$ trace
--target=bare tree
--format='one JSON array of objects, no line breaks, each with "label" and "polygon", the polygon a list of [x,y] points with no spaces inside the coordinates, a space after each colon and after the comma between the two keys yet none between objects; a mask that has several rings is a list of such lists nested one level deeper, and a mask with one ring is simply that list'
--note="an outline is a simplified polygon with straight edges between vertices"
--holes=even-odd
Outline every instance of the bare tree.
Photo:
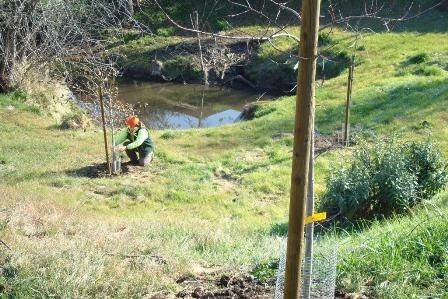
[{"label": "bare tree", "polygon": [[[131,20],[128,9],[128,2],[124,0],[100,0],[96,1],[78,0],[0,0],[0,90],[7,91],[19,86],[28,71],[33,70],[39,71],[52,69],[54,74],[64,69],[66,65],[72,62],[78,62],[83,57],[102,56],[107,45],[102,37],[111,28],[118,28]],[[66,72],[58,74],[68,76]]]}]

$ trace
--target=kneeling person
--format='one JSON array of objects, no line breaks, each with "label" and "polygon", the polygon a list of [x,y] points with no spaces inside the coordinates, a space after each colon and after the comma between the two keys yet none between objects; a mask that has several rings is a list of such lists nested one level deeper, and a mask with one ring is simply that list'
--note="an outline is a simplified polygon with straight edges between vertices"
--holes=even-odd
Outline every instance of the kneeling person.
[{"label": "kneeling person", "polygon": [[148,129],[144,125],[136,116],[131,116],[126,119],[127,128],[122,129],[117,133],[116,140],[114,145],[121,151],[126,151],[127,156],[128,156],[133,164],[137,165],[144,166],[153,160],[154,156],[154,145],[152,140],[149,135]]}]

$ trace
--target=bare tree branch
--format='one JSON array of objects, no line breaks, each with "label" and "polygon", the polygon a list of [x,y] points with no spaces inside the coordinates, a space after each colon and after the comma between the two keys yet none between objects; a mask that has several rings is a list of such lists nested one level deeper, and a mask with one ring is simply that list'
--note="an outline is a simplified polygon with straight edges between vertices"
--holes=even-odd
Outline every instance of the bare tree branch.
[{"label": "bare tree branch", "polygon": [[162,12],[169,21],[175,26],[184,31],[193,33],[197,34],[201,34],[217,38],[221,38],[237,40],[250,40],[263,41],[267,41],[274,38],[281,37],[286,37],[291,38],[299,42],[299,38],[291,34],[285,33],[278,33],[267,36],[259,37],[254,36],[250,35],[240,36],[235,36],[205,31],[187,27],[184,26],[175,21],[165,10],[161,5],[158,0],[153,0],[157,6]]},{"label": "bare tree branch", "polygon": [[0,244],[1,244],[9,250],[11,250],[11,249],[4,241],[0,239]]}]

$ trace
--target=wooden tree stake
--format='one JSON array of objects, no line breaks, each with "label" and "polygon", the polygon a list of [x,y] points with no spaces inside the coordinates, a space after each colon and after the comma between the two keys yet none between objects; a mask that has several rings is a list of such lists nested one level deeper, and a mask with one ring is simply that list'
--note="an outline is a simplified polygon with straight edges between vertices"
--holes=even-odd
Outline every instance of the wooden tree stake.
[{"label": "wooden tree stake", "polygon": [[104,108],[103,94],[101,86],[100,85],[98,92],[99,92],[100,104],[101,111],[102,123],[104,137],[104,141],[106,157],[107,164],[109,175],[112,175],[111,166],[109,155],[108,146],[107,136],[106,127],[105,115]]},{"label": "wooden tree stake", "polygon": [[350,114],[352,98],[353,77],[354,71],[354,55],[352,55],[349,68],[348,82],[347,89],[346,105],[345,114],[344,135],[344,145],[349,147],[350,141],[349,133],[350,129]]},{"label": "wooden tree stake", "polygon": [[304,229],[305,211],[307,195],[311,141],[314,118],[314,103],[317,48],[320,7],[320,0],[303,0],[301,13],[302,17],[302,22],[300,40],[298,87],[297,96],[292,169],[288,233],[285,275],[284,299],[295,299],[299,298],[300,290],[300,272],[302,260],[303,249]]}]

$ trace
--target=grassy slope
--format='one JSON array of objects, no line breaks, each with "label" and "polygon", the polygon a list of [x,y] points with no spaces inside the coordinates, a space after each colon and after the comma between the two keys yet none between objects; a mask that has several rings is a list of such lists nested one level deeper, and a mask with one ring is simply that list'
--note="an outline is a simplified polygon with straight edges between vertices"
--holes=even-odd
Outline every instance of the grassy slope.
[{"label": "grassy slope", "polygon": [[[266,115],[253,121],[217,128],[169,132],[153,132],[157,148],[157,159],[148,171],[139,176],[108,179],[92,179],[80,175],[86,166],[103,161],[100,131],[68,132],[55,129],[52,120],[22,107],[10,110],[4,108],[11,104],[9,96],[0,96],[1,110],[0,183],[0,236],[13,250],[1,248],[0,263],[6,265],[0,277],[0,283],[12,297],[61,295],[70,297],[95,296],[137,297],[163,290],[175,290],[179,288],[174,281],[181,274],[216,270],[229,271],[236,269],[244,270],[277,256],[281,240],[270,231],[286,220],[290,169],[291,137],[271,138],[278,133],[292,131],[294,98],[289,96],[265,105],[260,112]],[[427,133],[419,124],[425,119],[432,127],[432,135],[447,153],[448,147],[447,110],[448,92],[446,64],[435,76],[408,75],[404,65],[410,56],[426,51],[435,61],[448,54],[447,33],[402,32],[365,35],[362,40],[365,50],[357,52],[362,63],[356,69],[353,115],[355,126],[380,132],[398,131],[402,138],[426,138]],[[447,266],[446,241],[448,234],[444,222],[428,219],[417,230],[407,229],[418,219],[427,217],[423,208],[415,218],[407,217],[378,224],[360,234],[330,239],[341,244],[343,254],[340,261],[339,287],[349,290],[364,291],[381,298],[405,298],[444,293],[448,287],[439,272]],[[346,73],[326,83],[317,92],[317,131],[330,133],[341,128],[346,79]],[[322,193],[324,178],[330,166],[346,153],[342,151],[334,151],[318,157],[317,166],[317,191]],[[448,212],[445,193],[437,203],[442,212]],[[347,34],[339,31],[334,35],[341,43],[348,42]],[[167,259],[167,264],[159,264],[151,255],[160,255]],[[439,253],[438,263],[432,264],[427,258]],[[418,246],[425,254],[414,253]],[[135,259],[124,255],[140,255]],[[384,234],[384,224],[390,233]],[[426,232],[434,234],[426,238]]]}]

